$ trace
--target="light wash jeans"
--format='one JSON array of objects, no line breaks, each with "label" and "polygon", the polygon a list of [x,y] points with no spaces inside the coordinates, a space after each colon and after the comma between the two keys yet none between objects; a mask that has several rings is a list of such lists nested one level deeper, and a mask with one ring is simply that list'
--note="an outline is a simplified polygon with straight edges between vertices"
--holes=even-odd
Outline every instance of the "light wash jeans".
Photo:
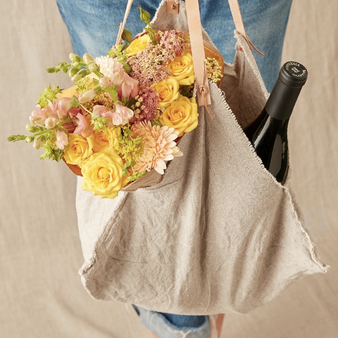
[{"label": "light wash jeans", "polygon": [[[115,42],[118,30],[117,24],[123,20],[127,0],[56,0],[63,19],[67,26],[71,39],[74,52],[82,56],[86,52],[94,56],[105,55]],[[250,39],[261,52],[266,53],[264,57],[254,51],[254,55],[268,91],[271,91],[278,75],[285,32],[292,0],[239,0],[245,28]],[[134,306],[142,321],[152,332],[163,338],[210,338],[210,333],[209,317],[205,316],[189,316],[166,314],[147,310]],[[235,52],[235,41],[233,32],[235,28],[227,1],[223,0],[200,0],[200,7],[202,24],[217,47],[221,52],[226,62],[233,63]],[[139,18],[139,10],[135,7],[140,6],[153,16],[161,0],[135,0],[132,7],[126,26],[135,35],[143,30],[144,24]]]}]

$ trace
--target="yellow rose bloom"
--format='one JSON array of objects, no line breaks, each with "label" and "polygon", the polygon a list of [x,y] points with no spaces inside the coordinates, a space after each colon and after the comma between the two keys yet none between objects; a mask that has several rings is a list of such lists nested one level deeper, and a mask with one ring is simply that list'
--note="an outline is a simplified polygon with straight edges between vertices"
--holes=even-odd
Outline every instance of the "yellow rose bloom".
[{"label": "yellow rose bloom", "polygon": [[109,145],[109,141],[106,134],[102,131],[94,130],[92,136],[93,134],[93,150],[95,153],[98,152],[102,151],[108,147]]},{"label": "yellow rose bloom", "polygon": [[127,176],[123,175],[122,169],[123,167],[123,161],[115,151],[111,149],[107,149],[99,153],[94,153],[84,165],[82,169],[83,180],[81,185],[83,190],[92,192],[94,195],[98,195],[102,198],[115,198],[118,194],[118,193],[128,182]]},{"label": "yellow rose bloom", "polygon": [[194,83],[195,77],[192,56],[190,52],[186,52],[179,56],[175,57],[174,60],[169,63],[168,68],[168,69],[173,77],[177,80],[180,85],[190,85]]},{"label": "yellow rose bloom", "polygon": [[96,130],[93,131],[93,149],[94,153],[102,151],[109,147],[113,148],[117,141],[117,139],[121,133],[121,128],[119,127],[117,128],[107,128],[103,130],[100,131]]},{"label": "yellow rose bloom", "polygon": [[189,99],[184,96],[180,96],[180,98],[169,105],[165,110],[162,115],[160,119],[160,123],[165,126],[172,127],[179,132],[178,138],[180,137],[196,128],[198,124],[198,108],[196,102],[194,98]]},{"label": "yellow rose bloom", "polygon": [[87,138],[83,137],[84,136],[73,134],[69,134],[69,148],[65,152],[64,159],[68,164],[77,165],[81,167],[86,160],[93,154],[94,139],[92,135]]},{"label": "yellow rose bloom", "polygon": [[157,92],[159,101],[158,100],[158,105],[160,108],[164,108],[170,104],[172,102],[178,99],[179,95],[179,84],[175,78],[173,77],[168,77],[166,81],[164,81],[151,85],[151,89],[152,88]]},{"label": "yellow rose bloom", "polygon": [[149,42],[151,41],[149,36],[147,35],[149,34],[145,34],[133,40],[130,44],[126,50],[127,55],[129,56],[133,56],[135,55],[142,50],[146,48]]}]

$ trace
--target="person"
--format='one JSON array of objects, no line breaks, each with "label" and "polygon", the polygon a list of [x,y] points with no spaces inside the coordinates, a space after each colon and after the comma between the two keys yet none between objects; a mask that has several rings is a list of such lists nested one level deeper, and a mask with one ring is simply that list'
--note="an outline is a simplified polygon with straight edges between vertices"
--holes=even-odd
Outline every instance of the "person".
[{"label": "person", "polygon": [[[108,50],[114,45],[119,28],[117,24],[123,20],[127,1],[113,0],[56,0],[60,12],[70,35],[74,53],[81,55],[88,53],[94,57],[108,54]],[[241,0],[239,3],[244,23],[248,36],[258,49],[263,52],[264,56],[254,53],[255,58],[268,92],[272,90],[280,68],[282,48],[292,0]],[[151,331],[151,338],[174,338],[178,337],[199,338],[210,338],[211,324],[215,323],[217,331],[220,332],[223,320],[223,314],[216,318],[205,316],[191,316],[162,313],[148,310],[135,306],[134,308],[141,320]],[[235,41],[233,32],[235,28],[228,3],[221,0],[200,0],[200,9],[202,24],[216,46],[223,55],[225,62],[233,63],[235,52]],[[139,12],[135,7],[140,6],[153,16],[162,0],[135,0],[129,15],[126,27],[135,34],[142,31],[144,24],[139,18]],[[214,323],[211,319],[217,319]]]}]

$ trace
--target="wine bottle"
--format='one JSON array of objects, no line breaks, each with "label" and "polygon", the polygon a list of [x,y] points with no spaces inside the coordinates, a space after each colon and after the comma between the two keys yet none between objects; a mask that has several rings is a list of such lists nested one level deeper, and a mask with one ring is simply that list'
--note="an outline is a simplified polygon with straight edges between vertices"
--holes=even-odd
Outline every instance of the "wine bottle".
[{"label": "wine bottle", "polygon": [[251,142],[257,154],[261,159],[265,167],[276,179],[279,183],[284,184],[287,176],[289,165],[288,150],[287,129],[290,117],[300,92],[307,79],[308,72],[306,68],[298,62],[291,61],[284,64],[280,70],[278,78],[262,112],[259,117],[244,131]]}]

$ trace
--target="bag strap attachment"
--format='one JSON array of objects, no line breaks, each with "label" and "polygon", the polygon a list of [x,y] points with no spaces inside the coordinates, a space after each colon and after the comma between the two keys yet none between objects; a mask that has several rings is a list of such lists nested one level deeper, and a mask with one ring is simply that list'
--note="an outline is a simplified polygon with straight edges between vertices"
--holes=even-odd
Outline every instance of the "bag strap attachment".
[{"label": "bag strap attachment", "polygon": [[166,1],[167,7],[167,13],[170,14],[179,14],[179,12],[180,0],[168,0]]},{"label": "bag strap attachment", "polygon": [[228,0],[229,5],[232,15],[235,25],[237,31],[243,36],[247,43],[251,51],[254,49],[255,50],[260,54],[264,56],[264,53],[263,53],[256,48],[249,38],[245,30],[243,20],[240,9],[239,5],[238,0]]},{"label": "bag strap attachment", "polygon": [[[203,42],[201,21],[200,16],[199,5],[198,0],[186,0],[186,4],[188,23],[192,54],[194,66],[198,101],[198,105],[207,107],[211,102],[209,87],[207,76],[205,60],[205,55]],[[211,116],[208,110],[207,110],[210,116]]]}]

